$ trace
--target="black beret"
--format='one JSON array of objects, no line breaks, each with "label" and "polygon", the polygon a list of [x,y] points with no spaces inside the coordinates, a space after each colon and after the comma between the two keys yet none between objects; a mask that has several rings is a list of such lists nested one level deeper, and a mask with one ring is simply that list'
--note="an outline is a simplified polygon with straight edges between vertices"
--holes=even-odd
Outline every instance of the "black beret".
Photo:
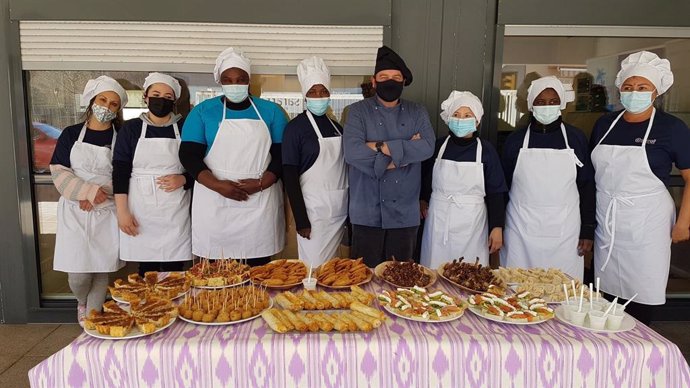
[{"label": "black beret", "polygon": [[374,75],[383,70],[399,70],[402,74],[405,80],[405,86],[411,85],[413,78],[412,73],[403,60],[395,51],[386,46],[383,46],[378,49]]}]

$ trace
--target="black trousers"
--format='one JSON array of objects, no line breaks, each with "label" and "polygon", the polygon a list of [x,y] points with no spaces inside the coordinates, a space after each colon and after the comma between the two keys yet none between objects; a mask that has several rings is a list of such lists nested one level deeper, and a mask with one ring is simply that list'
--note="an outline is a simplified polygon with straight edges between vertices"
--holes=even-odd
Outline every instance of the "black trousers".
[{"label": "black trousers", "polygon": [[176,261],[174,262],[140,262],[139,265],[138,272],[140,276],[144,276],[145,272],[155,271],[160,272],[172,272],[183,271],[186,261]]},{"label": "black trousers", "polygon": [[417,236],[418,226],[405,228],[386,229],[352,224],[352,245],[351,254],[353,258],[363,257],[365,264],[370,267],[375,267],[380,263],[394,257],[398,260],[406,260],[413,259],[415,250],[417,243]]},{"label": "black trousers", "polygon": [[[653,320],[654,312],[657,306],[655,305],[650,305],[640,304],[633,301],[625,308],[625,312],[629,314],[644,324],[648,326],[651,322]],[[604,293],[604,297],[608,300],[612,302],[615,296],[608,294]],[[617,303],[623,304],[628,301],[625,299],[619,298]]]}]

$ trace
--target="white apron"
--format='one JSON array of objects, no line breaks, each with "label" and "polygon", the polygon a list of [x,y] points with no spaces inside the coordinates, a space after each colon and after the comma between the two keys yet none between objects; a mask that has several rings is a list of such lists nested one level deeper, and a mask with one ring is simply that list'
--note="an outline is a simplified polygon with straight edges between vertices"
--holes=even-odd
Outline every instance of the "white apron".
[{"label": "white apron", "polygon": [[477,257],[482,265],[489,265],[488,230],[488,221],[485,200],[485,191],[481,141],[478,137],[475,162],[458,162],[442,158],[450,138],[449,135],[440,149],[433,167],[432,192],[427,217],[425,221],[421,250],[421,264],[430,268],[437,268],[443,263],[462,257],[468,262],[474,263]]},{"label": "white apron", "polygon": [[[195,255],[213,259],[224,257],[243,258],[257,258],[270,256],[283,250],[285,237],[285,222],[282,183],[279,181],[270,187],[250,196],[247,201],[236,201],[225,197],[197,182],[192,202],[192,250]],[[272,143],[269,130],[250,97],[251,104],[260,119],[226,119],[226,108],[223,102],[223,113],[216,137],[204,161],[216,178],[223,180],[259,179],[271,161],[270,148]]]},{"label": "white apron", "polygon": [[[124,262],[119,260],[119,232],[114,201],[110,198],[88,211],[81,210],[77,200],[68,200],[61,196],[58,200],[56,241],[54,255],[54,270],[71,273],[107,273],[116,271],[124,266]],[[71,167],[77,177],[91,184],[102,186],[112,184],[112,151],[117,136],[114,130],[110,149],[83,142],[87,127],[85,123],[70,152]]]},{"label": "white apron", "polygon": [[581,225],[579,199],[579,194],[576,182],[578,168],[583,166],[569,145],[564,124],[560,124],[565,143],[566,149],[529,148],[529,143],[531,128],[527,128],[526,134],[518,156],[509,195],[510,199],[506,211],[506,224],[504,234],[504,246],[500,252],[500,262],[503,267],[540,268],[556,268],[577,279],[582,280],[584,271],[584,262],[577,249]]},{"label": "white apron", "polygon": [[181,187],[172,192],[167,192],[157,186],[156,179],[161,176],[184,173],[184,169],[179,160],[180,135],[177,124],[173,124],[175,138],[146,138],[148,124],[143,120],[140,137],[134,153],[132,175],[130,181],[128,198],[129,208],[138,223],[138,236],[132,237],[120,231],[120,251],[122,260],[142,262],[157,261],[164,262],[192,260],[191,246],[190,192]]},{"label": "white apron", "polygon": [[649,165],[645,148],[653,123],[656,111],[654,109],[641,146],[625,146],[601,144],[602,140],[610,133],[624,112],[618,116],[592,152],[597,192],[597,228],[595,233],[594,254],[595,275],[601,278],[601,289],[605,292],[626,299],[638,293],[635,301],[642,304],[655,305],[664,304],[670,265],[671,245],[671,234],[675,219],[675,204],[663,182],[654,175]]},{"label": "white apron", "polygon": [[319,154],[313,165],[300,176],[300,183],[307,213],[311,226],[311,237],[307,239],[297,235],[298,251],[300,259],[316,267],[335,256],[343,237],[345,221],[347,217],[348,193],[348,181],[342,146],[342,136],[335,125],[331,122],[339,136],[324,138],[318,128],[311,112],[305,112],[318,138],[319,148]]}]

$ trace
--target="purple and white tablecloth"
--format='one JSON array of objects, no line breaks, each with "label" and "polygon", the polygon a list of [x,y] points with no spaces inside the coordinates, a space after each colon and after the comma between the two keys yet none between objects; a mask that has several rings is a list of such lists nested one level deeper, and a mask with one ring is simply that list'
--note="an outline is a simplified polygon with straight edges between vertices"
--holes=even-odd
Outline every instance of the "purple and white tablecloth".
[{"label": "purple and white tablecloth", "polygon": [[[274,334],[260,318],[243,324],[211,327],[194,325],[179,320],[166,331],[145,338],[124,341],[100,340],[83,334],[68,346],[30,370],[29,377],[32,387],[346,387],[488,387],[690,387],[690,369],[676,345],[640,323],[632,331],[616,334],[602,334],[578,330],[554,320],[534,326],[515,326],[490,322],[467,312],[460,320],[438,324],[424,324],[391,317],[382,327],[370,333],[328,334]],[[451,285],[440,280],[435,287],[458,293]],[[367,287],[372,292],[383,287],[371,282]]]}]

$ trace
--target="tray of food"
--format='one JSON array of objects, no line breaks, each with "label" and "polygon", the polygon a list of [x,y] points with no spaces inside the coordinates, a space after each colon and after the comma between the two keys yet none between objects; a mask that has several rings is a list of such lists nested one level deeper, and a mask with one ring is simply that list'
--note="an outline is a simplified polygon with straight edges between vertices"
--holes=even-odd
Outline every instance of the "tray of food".
[{"label": "tray of food", "polygon": [[438,274],[443,278],[466,291],[478,294],[489,291],[495,294],[501,295],[505,294],[505,286],[500,279],[495,276],[490,267],[480,265],[478,257],[474,264],[462,261],[465,259],[461,258],[448,263],[442,264],[437,270]]},{"label": "tray of food", "polygon": [[102,339],[129,339],[138,338],[154,334],[164,330],[173,324],[177,316],[177,310],[169,299],[149,297],[144,301],[132,300],[130,306],[121,307],[114,301],[108,301],[103,306],[103,312],[92,311],[84,321],[84,331],[90,336]]},{"label": "tray of food", "polygon": [[428,291],[424,288],[415,286],[411,288],[398,288],[395,290],[388,290],[384,291],[377,296],[379,303],[383,306],[385,310],[394,315],[412,321],[437,323],[451,321],[458,319],[463,315],[467,305],[459,299],[452,296],[440,290],[436,291]]},{"label": "tray of food", "polygon": [[268,293],[262,288],[254,286],[243,286],[241,287],[227,288],[212,290],[203,290],[185,298],[178,308],[180,319],[194,324],[210,326],[232,325],[255,319],[265,310],[272,307],[272,301]]},{"label": "tray of food", "polygon": [[326,262],[316,269],[317,284],[323,287],[335,289],[348,289],[354,285],[360,285],[370,282],[373,276],[372,271],[363,262],[362,258],[357,259],[335,258]]},{"label": "tray of food", "polygon": [[189,291],[190,283],[183,273],[177,272],[163,273],[153,272],[146,272],[143,277],[136,273],[128,275],[127,279],[117,279],[112,286],[108,287],[114,301],[127,304],[134,300],[143,300],[149,297],[166,298],[173,300],[185,295]]},{"label": "tray of food", "polygon": [[[508,268],[500,267],[493,271],[496,277],[500,279],[503,283],[508,284],[516,293],[529,292],[533,297],[542,298],[549,304],[558,303],[562,303],[567,299],[563,289],[563,284],[567,285],[566,289],[569,293],[572,289],[571,285],[574,280],[576,296],[583,285],[577,280],[564,273],[560,269],[551,268],[547,269],[539,268],[526,269],[522,268]],[[584,297],[589,298],[589,289],[584,285]]]},{"label": "tray of food", "polygon": [[261,315],[264,320],[272,330],[278,333],[286,333],[295,331],[302,332],[326,332],[337,331],[342,333],[347,332],[369,332],[381,326],[386,319],[385,314],[379,310],[356,301],[350,304],[349,310],[339,311],[295,312],[285,309],[280,309],[274,308],[264,311]]},{"label": "tray of food", "polygon": [[554,310],[547,305],[546,301],[540,298],[532,297],[529,292],[525,292],[515,295],[501,297],[488,292],[486,293],[472,295],[468,298],[469,310],[480,317],[493,321],[498,322],[517,325],[531,325],[546,322],[554,317]]},{"label": "tray of food", "polygon": [[437,279],[436,273],[429,269],[419,264],[408,261],[393,261],[384,261],[376,267],[374,271],[377,277],[395,287],[409,288],[414,286],[423,287],[428,287],[434,284]]},{"label": "tray of food", "polygon": [[587,303],[583,303],[582,308],[575,304],[565,304],[558,306],[555,310],[555,317],[560,321],[566,324],[580,329],[597,332],[610,333],[615,333],[628,331],[633,329],[636,324],[635,320],[620,307],[615,311],[609,309],[610,305],[609,303],[596,304],[593,309]]},{"label": "tray of food", "polygon": [[307,276],[307,268],[304,262],[300,260],[294,260],[282,259],[273,261],[265,265],[251,268],[250,271],[250,278],[254,284],[261,285],[269,288],[282,290],[289,289],[302,284],[302,280]]},{"label": "tray of food", "polygon": [[355,302],[359,302],[366,305],[370,305],[375,298],[373,294],[367,292],[358,286],[351,286],[351,292],[340,292],[312,291],[304,290],[298,293],[294,293],[287,291],[277,294],[274,298],[278,306],[294,312],[305,310],[320,310],[349,309],[351,304]]},{"label": "tray of food", "polygon": [[216,260],[202,259],[197,262],[186,272],[186,276],[190,279],[191,286],[195,288],[208,289],[214,289],[238,286],[243,284],[249,282],[250,271],[250,267],[246,264],[234,259],[222,259]]}]

